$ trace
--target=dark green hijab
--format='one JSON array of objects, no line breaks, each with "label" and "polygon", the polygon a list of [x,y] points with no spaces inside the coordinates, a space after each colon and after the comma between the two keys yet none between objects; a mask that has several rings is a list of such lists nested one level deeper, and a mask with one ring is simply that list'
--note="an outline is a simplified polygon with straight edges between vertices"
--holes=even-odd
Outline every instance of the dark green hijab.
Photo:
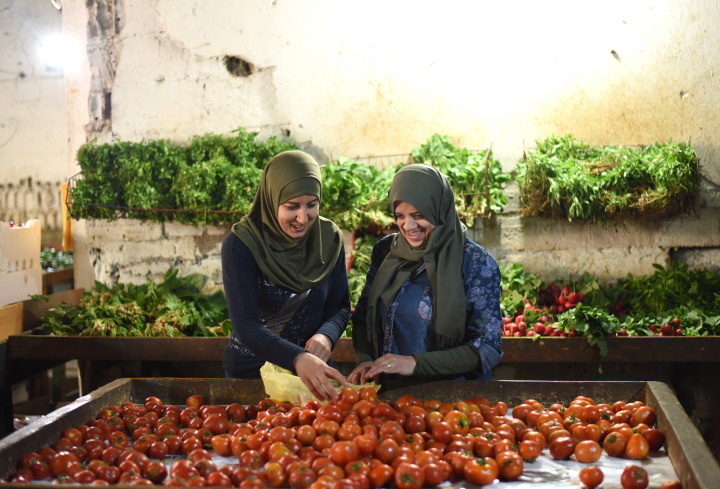
[{"label": "dark green hijab", "polygon": [[265,167],[250,213],[233,226],[232,230],[250,249],[262,273],[275,285],[300,293],[317,285],[329,276],[336,263],[343,245],[342,232],[334,223],[317,215],[315,221],[301,238],[292,238],[283,231],[278,220],[278,209],[281,204],[297,196],[309,194],[321,200],[322,188],[320,167],[310,155],[301,151],[288,151],[279,154],[270,160]]},{"label": "dark green hijab", "polygon": [[403,284],[421,264],[425,264],[434,296],[434,314],[438,348],[447,349],[462,343],[465,334],[466,300],[461,271],[463,260],[466,227],[460,221],[455,207],[454,194],[446,177],[433,167],[423,164],[413,164],[401,169],[395,176],[389,192],[390,205],[394,212],[395,202],[401,201],[413,205],[435,227],[426,243],[418,248],[412,247],[400,232],[394,236],[389,253],[380,267],[371,287],[367,318],[369,340],[378,349],[377,337],[382,338],[382,330],[386,321],[386,312],[380,308],[380,299],[386,307],[392,303]]}]

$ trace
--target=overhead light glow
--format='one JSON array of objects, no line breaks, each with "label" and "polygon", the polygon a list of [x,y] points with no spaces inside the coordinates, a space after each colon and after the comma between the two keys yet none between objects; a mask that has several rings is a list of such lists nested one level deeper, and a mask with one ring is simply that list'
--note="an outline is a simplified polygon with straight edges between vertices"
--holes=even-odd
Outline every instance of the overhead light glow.
[{"label": "overhead light glow", "polygon": [[80,58],[80,54],[77,46],[65,37],[61,35],[53,35],[46,38],[41,44],[40,53],[43,60],[46,66],[49,70],[55,70],[72,71],[78,66]]}]

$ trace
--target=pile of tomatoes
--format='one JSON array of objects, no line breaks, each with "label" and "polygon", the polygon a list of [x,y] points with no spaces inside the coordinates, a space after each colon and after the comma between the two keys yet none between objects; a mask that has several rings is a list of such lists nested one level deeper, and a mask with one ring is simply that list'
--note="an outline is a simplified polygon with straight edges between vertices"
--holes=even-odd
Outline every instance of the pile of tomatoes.
[{"label": "pile of tomatoes", "polygon": [[[67,429],[55,444],[21,457],[13,482],[27,482],[55,477],[58,483],[233,487],[254,488],[368,489],[392,486],[401,489],[415,489],[463,479],[477,485],[491,484],[497,479],[512,481],[521,475],[526,463],[532,464],[548,445],[550,457],[560,460],[575,456],[576,461],[590,464],[598,461],[603,450],[610,456],[641,460],[664,445],[664,434],[653,427],[656,417],[652,409],[640,402],[595,405],[591,398],[579,397],[567,407],[557,403],[547,408],[532,398],[513,408],[511,418],[504,402],[491,403],[482,397],[450,404],[435,400],[425,401],[406,395],[392,403],[379,400],[374,389],[367,387],[357,392],[349,388],[342,389],[336,400],[323,406],[313,400],[301,408],[267,399],[246,408],[236,403],[228,406],[206,405],[203,396],[188,397],[186,409],[164,405],[160,399],[150,396],[143,405],[127,402],[104,410],[87,424]],[[588,488],[601,483],[603,471],[591,465],[580,474]],[[222,457],[232,457],[236,463],[216,467],[209,448]],[[164,461],[169,455],[186,455],[168,466]]]}]

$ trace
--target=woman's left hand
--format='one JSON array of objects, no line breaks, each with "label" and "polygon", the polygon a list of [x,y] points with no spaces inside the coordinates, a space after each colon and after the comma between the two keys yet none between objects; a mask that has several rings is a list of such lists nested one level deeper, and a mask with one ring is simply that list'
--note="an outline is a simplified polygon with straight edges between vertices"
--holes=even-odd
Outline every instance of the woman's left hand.
[{"label": "woman's left hand", "polygon": [[397,374],[405,376],[412,375],[413,372],[417,363],[416,359],[412,356],[406,356],[391,354],[386,354],[374,361],[372,367],[366,372],[365,377],[368,378],[372,378],[382,373],[391,374]]},{"label": "woman's left hand", "polygon": [[305,349],[310,353],[321,359],[322,361],[327,362],[331,355],[332,348],[332,344],[329,338],[323,334],[316,334],[309,339],[306,344]]}]

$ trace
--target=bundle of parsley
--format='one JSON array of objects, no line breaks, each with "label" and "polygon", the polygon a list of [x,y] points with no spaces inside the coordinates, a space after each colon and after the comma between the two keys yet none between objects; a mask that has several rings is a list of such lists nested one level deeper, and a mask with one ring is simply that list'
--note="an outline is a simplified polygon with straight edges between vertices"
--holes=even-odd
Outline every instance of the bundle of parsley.
[{"label": "bundle of parsley", "polygon": [[517,178],[521,191],[521,203],[525,217],[545,217],[598,222],[628,218],[659,219],[674,217],[690,211],[693,207],[698,189],[698,165],[696,155],[689,144],[681,142],[654,143],[648,147],[633,148],[617,146],[592,147],[568,135],[564,137],[553,135],[543,140],[536,141],[537,148],[529,153],[528,158],[518,163]]},{"label": "bundle of parsley", "polygon": [[64,303],[46,312],[40,331],[46,335],[71,336],[172,337],[183,336],[229,336],[232,329],[228,316],[224,293],[219,291],[211,295],[199,294],[205,278],[198,273],[179,279],[177,270],[168,270],[162,283],[156,284],[149,280],[144,285],[119,284],[110,288],[97,281],[92,291],[84,294],[80,304],[76,306]]}]

